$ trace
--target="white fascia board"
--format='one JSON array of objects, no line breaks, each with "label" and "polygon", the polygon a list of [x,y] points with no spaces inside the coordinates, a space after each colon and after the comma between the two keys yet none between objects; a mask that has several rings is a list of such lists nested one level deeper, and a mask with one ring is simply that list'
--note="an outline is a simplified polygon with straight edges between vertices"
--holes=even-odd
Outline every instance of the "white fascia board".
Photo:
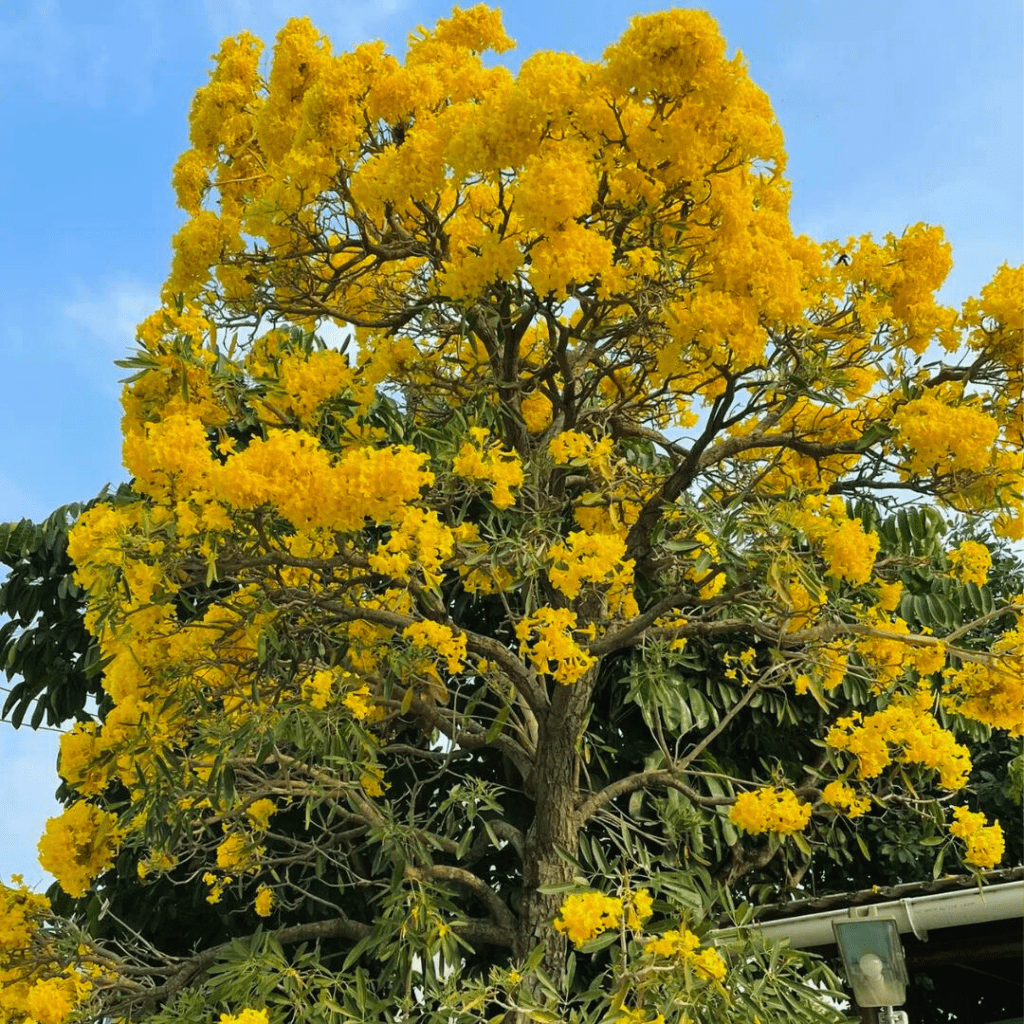
[{"label": "white fascia board", "polygon": [[[895,919],[899,933],[913,933],[920,939],[925,939],[929,930],[1024,917],[1024,880],[976,889],[942,893],[859,906],[855,908],[855,916],[871,908],[871,913]],[[787,938],[793,948],[806,948],[835,944],[832,921],[850,919],[850,907],[824,912],[752,924],[739,928],[718,929],[711,934],[717,939],[729,939],[744,930],[758,931],[770,940],[777,941]]]}]

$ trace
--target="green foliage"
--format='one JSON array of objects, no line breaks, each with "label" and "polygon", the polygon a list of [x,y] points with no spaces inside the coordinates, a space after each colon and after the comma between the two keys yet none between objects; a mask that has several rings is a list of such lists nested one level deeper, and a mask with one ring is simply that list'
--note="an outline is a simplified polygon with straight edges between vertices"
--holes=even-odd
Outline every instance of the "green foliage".
[{"label": "green foliage", "polygon": [[84,593],[73,579],[73,566],[66,552],[68,530],[82,512],[98,503],[122,497],[129,491],[123,485],[113,497],[105,490],[89,502],[64,505],[38,524],[25,519],[15,523],[0,524],[0,563],[9,569],[0,587],[0,616],[7,619],[0,627],[0,666],[13,684],[4,701],[2,713],[17,729],[31,710],[28,722],[34,730],[44,723],[56,727],[73,719],[86,722],[93,718],[87,707],[89,700],[102,701],[101,662],[96,645],[84,626]]}]

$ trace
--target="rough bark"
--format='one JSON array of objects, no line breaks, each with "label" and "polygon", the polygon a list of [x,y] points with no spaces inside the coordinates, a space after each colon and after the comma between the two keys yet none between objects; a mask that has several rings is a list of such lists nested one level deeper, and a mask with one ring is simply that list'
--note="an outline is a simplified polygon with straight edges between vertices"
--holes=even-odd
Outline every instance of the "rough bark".
[{"label": "rough bark", "polygon": [[572,868],[559,852],[575,856],[578,850],[580,823],[577,807],[579,792],[579,741],[590,704],[596,672],[592,672],[571,686],[560,686],[553,695],[550,707],[541,722],[534,770],[528,784],[535,802],[535,817],[527,834],[524,850],[522,910],[518,924],[515,953],[523,957],[541,942],[545,945],[544,967],[555,978],[560,973],[567,951],[566,939],[550,926],[565,896],[538,892],[539,887],[564,883],[572,879]]}]

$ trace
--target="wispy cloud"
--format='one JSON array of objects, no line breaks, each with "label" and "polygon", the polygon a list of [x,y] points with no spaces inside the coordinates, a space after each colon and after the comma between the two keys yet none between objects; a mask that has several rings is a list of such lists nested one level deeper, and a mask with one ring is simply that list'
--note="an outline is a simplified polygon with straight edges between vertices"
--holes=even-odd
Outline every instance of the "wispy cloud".
[{"label": "wispy cloud", "polygon": [[119,279],[90,288],[79,282],[76,296],[65,302],[62,312],[65,318],[77,331],[77,340],[73,338],[71,347],[97,354],[104,358],[120,358],[134,346],[135,329],[139,322],[156,309],[159,303],[159,295],[156,287],[128,279]]},{"label": "wispy cloud", "polygon": [[61,311],[65,325],[62,340],[62,348],[66,355],[75,361],[83,375],[97,384],[101,390],[114,395],[119,391],[118,378],[125,376],[113,364],[114,360],[124,358],[135,346],[135,331],[138,324],[159,306],[159,292],[158,287],[129,279],[119,279],[88,286],[81,282],[76,285],[74,296],[64,302]]},{"label": "wispy cloud", "polygon": [[70,0],[29,0],[21,13],[0,17],[0,84],[44,93],[48,98],[100,106],[112,98],[128,96],[137,107],[147,103],[152,89],[152,69],[160,51],[162,34],[155,0],[137,0],[131,3],[85,4]]}]

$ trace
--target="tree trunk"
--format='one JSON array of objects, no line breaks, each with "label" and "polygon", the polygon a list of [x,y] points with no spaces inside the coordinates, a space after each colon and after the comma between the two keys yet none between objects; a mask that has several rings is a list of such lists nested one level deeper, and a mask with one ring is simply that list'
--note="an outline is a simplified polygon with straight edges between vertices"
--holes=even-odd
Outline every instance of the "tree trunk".
[{"label": "tree trunk", "polygon": [[579,740],[589,707],[597,669],[593,669],[572,686],[559,686],[554,692],[550,708],[540,725],[534,772],[530,781],[535,804],[535,817],[526,835],[523,870],[523,899],[516,939],[515,955],[523,957],[540,943],[546,947],[542,965],[552,978],[558,978],[563,969],[567,952],[567,938],[554,930],[552,923],[564,898],[563,894],[546,894],[538,891],[538,887],[562,884],[571,880],[574,870],[558,851],[575,857],[578,851],[580,827],[576,808],[579,796]]}]

